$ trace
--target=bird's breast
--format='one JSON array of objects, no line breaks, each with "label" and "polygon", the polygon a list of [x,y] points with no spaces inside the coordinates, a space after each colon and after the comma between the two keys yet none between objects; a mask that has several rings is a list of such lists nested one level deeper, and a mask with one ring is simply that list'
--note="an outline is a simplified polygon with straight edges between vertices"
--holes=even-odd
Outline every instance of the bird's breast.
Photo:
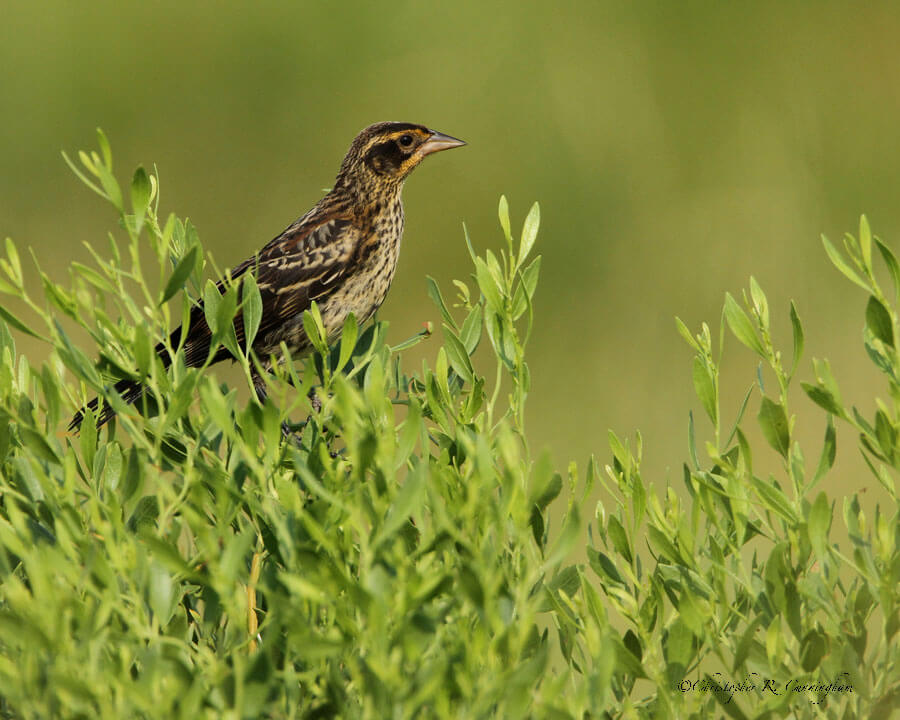
[{"label": "bird's breast", "polygon": [[329,333],[329,340],[335,340],[339,335],[347,316],[352,312],[360,325],[368,320],[383,302],[393,279],[398,260],[404,223],[403,207],[398,202],[371,218],[369,226],[362,234],[352,267],[339,289],[328,298],[323,307],[323,321]]}]

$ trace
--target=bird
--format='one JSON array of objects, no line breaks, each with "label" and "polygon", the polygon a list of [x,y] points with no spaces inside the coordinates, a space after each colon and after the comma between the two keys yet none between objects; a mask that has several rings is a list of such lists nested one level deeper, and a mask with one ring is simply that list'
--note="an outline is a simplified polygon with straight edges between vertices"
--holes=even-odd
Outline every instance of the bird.
[{"label": "bird", "polygon": [[[350,312],[360,325],[370,319],[385,299],[396,270],[404,224],[401,190],[409,174],[430,154],[466,145],[464,141],[418,124],[402,122],[380,122],[364,128],[354,139],[342,162],[332,188],[311,209],[229,273],[236,283],[252,272],[262,300],[261,321],[251,346],[266,373],[281,354],[282,341],[293,357],[308,353],[313,347],[303,328],[303,313],[316,301],[329,343],[337,339]],[[172,332],[169,345],[182,348],[186,367],[204,366],[211,352],[212,333],[206,321],[201,299],[191,307],[188,323]],[[88,409],[95,413],[98,428],[116,415],[110,404],[96,397],[76,413],[69,424],[69,431],[78,431]],[[127,404],[135,404],[147,390],[139,379],[125,378],[111,388]],[[266,400],[266,382],[255,365],[251,373],[255,391],[261,404]],[[241,312],[233,320],[239,347],[247,351]],[[162,341],[154,349],[166,369],[174,362]],[[211,363],[236,359],[225,347],[217,347]],[[216,286],[224,294],[227,284],[221,279]]]}]

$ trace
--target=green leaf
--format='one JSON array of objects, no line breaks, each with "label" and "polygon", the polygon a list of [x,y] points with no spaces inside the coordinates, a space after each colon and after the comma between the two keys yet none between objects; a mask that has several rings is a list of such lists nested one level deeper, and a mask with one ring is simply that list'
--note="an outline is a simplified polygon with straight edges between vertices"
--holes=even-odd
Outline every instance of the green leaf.
[{"label": "green leaf", "polygon": [[417,440],[421,437],[424,427],[421,408],[417,402],[411,401],[409,405],[407,414],[399,433],[397,445],[395,452],[395,468],[400,468],[408,461],[415,447]]},{"label": "green leaf", "polygon": [[236,286],[233,285],[225,287],[225,292],[221,295],[221,301],[217,310],[217,328],[221,336],[221,343],[236,357],[240,355],[240,350],[237,344],[236,332],[234,325],[234,319],[236,314],[238,303]]},{"label": "green leaf", "polygon": [[495,281],[485,261],[480,257],[476,257],[476,279],[480,289],[485,298],[488,307],[495,312],[501,312],[503,307],[502,294],[498,285]]},{"label": "green leaf", "polygon": [[138,371],[145,376],[150,374],[155,355],[152,351],[150,336],[140,328],[136,328],[134,335],[133,344],[134,356]]},{"label": "green leaf", "polygon": [[107,446],[107,450],[103,472],[103,486],[111,491],[115,491],[118,486],[123,466],[123,457],[120,445],[114,442]]},{"label": "green leaf", "polygon": [[748,316],[729,293],[726,293],[724,311],[727,323],[732,332],[739,341],[762,357],[766,357],[765,351]]},{"label": "green leaf", "polygon": [[529,254],[535,242],[539,228],[540,222],[540,210],[539,205],[536,201],[532,206],[528,214],[524,223],[518,255],[517,266],[521,266]]},{"label": "green leaf", "polygon": [[836,456],[836,434],[833,419],[830,415],[828,418],[823,446],[818,466],[814,476],[813,482],[817,481],[822,477],[833,467]]},{"label": "green leaf", "polygon": [[896,302],[900,303],[900,264],[891,250],[881,240],[876,237],[875,240],[876,246],[881,254],[889,271],[893,282]]},{"label": "green leaf", "polygon": [[737,432],[739,432],[739,427],[751,395],[756,384],[751,384],[745,394],[740,406],[731,431],[728,436],[724,446],[730,445],[731,441]]},{"label": "green leaf", "polygon": [[873,336],[888,346],[893,346],[894,342],[894,337],[893,322],[890,313],[881,302],[874,295],[869,298],[866,309],[866,325]]},{"label": "green leaf", "polygon": [[494,350],[498,356],[507,368],[512,369],[515,367],[514,355],[508,352],[509,339],[505,337],[506,332],[501,319],[498,314],[485,307],[484,311],[485,315],[485,325],[489,339]]},{"label": "green leaf", "polygon": [[826,237],[822,234],[821,238],[827,255],[835,267],[850,280],[871,294],[872,289],[865,280],[860,277],[857,272],[850,267],[843,259],[838,251]]},{"label": "green leaf", "polygon": [[771,446],[783,456],[787,458],[790,442],[788,421],[783,406],[764,396],[761,403],[758,419],[764,436]]},{"label": "green leaf", "polygon": [[214,337],[218,333],[219,327],[218,323],[219,309],[222,300],[222,296],[216,284],[209,278],[204,288],[204,303],[203,307],[205,319]]},{"label": "green leaf", "polygon": [[67,153],[63,151],[61,154],[64,160],[70,169],[82,183],[94,192],[105,199],[106,199],[106,193],[95,183],[87,177],[69,157]]},{"label": "green leaf", "polygon": [[396,345],[392,345],[390,348],[391,353],[398,353],[417,345],[431,336],[432,332],[430,327],[431,323],[427,323],[426,328]]},{"label": "green leaf", "polygon": [[521,280],[517,285],[514,294],[512,314],[514,320],[518,319],[527,309],[531,298],[533,298],[537,283],[540,269],[541,257],[540,255],[521,273]]},{"label": "green leaf", "polygon": [[159,302],[159,306],[163,304],[173,297],[184,285],[190,275],[198,263],[200,256],[200,245],[193,245],[179,261],[167,282]]},{"label": "green leaf", "polygon": [[801,382],[801,386],[804,391],[815,403],[830,413],[844,418],[845,413],[838,401],[829,390],[822,386],[813,385],[809,383]]},{"label": "green leaf", "polygon": [[588,546],[587,551],[589,564],[591,568],[606,586],[607,583],[624,586],[625,582],[621,576],[616,565],[607,555]]},{"label": "green leaf", "polygon": [[804,334],[801,322],[794,303],[792,299],[790,303],[790,317],[792,326],[793,342],[793,347],[792,374],[795,372],[802,355],[804,344]]},{"label": "green leaf", "polygon": [[[95,388],[101,385],[99,376],[93,365],[82,350],[74,345],[60,324],[58,320],[54,319],[54,327],[61,346],[56,346],[60,357],[67,366],[76,373],[79,378],[89,381]],[[0,316],[4,311],[0,306]]]},{"label": "green leaf", "polygon": [[819,667],[822,657],[827,653],[827,644],[825,636],[817,629],[813,629],[808,632],[801,642],[801,665],[805,671],[810,672]]},{"label": "green leaf", "polygon": [[546,480],[533,490],[533,498],[531,502],[542,512],[546,509],[549,504],[558,497],[562,489],[562,476],[558,473],[551,473]]},{"label": "green leaf", "polygon": [[144,218],[150,203],[151,195],[151,182],[149,177],[143,167],[139,166],[136,170],[133,177],[131,187],[131,198],[134,215],[135,233],[139,234],[143,225]]},{"label": "green leaf", "polygon": [[860,216],[859,231],[859,240],[863,264],[868,271],[872,274],[872,236],[869,224],[865,214]]},{"label": "green leaf", "polygon": [[427,291],[429,296],[440,311],[444,322],[456,331],[458,329],[454,320],[446,305],[439,287],[436,281],[430,276],[426,276]]},{"label": "green leaf", "polygon": [[684,622],[680,618],[676,617],[666,632],[662,644],[667,665],[674,665],[681,672],[672,680],[679,681],[683,680],[681,674],[689,664],[694,655],[694,635]]},{"label": "green leaf", "polygon": [[765,507],[771,510],[790,523],[796,523],[798,520],[796,512],[782,491],[777,486],[770,482],[765,481],[758,477],[752,475],[751,480],[754,489],[757,493],[762,501]]},{"label": "green leaf", "polygon": [[556,598],[561,590],[569,598],[573,598],[581,588],[581,578],[577,565],[570,565],[557,573],[546,586],[547,591]]},{"label": "green leaf", "polygon": [[96,129],[97,141],[103,157],[103,161],[106,167],[111,170],[113,165],[112,156],[110,145],[107,137],[102,129],[98,127]]},{"label": "green leaf", "polygon": [[31,449],[36,457],[54,465],[60,465],[60,459],[56,449],[51,445],[49,441],[44,435],[25,425],[19,425],[19,432],[23,445],[27,448]]},{"label": "green leaf", "polygon": [[418,464],[414,470],[407,474],[405,481],[394,499],[388,511],[384,524],[380,529],[374,544],[387,540],[399,529],[410,522],[410,517],[421,508],[425,495],[428,475],[427,464]]},{"label": "green leaf", "polygon": [[689,453],[693,464],[696,469],[700,469],[700,466],[696,448],[696,442],[695,425],[693,417],[693,411],[689,411],[688,437],[689,443]]},{"label": "green leaf", "polygon": [[459,566],[458,585],[468,600],[479,610],[483,609],[484,605],[484,591],[483,586],[476,572],[471,569],[469,564]]},{"label": "green leaf", "polygon": [[630,565],[633,561],[633,557],[626,530],[615,516],[610,516],[607,527],[607,531],[615,549]]},{"label": "green leaf", "polygon": [[482,311],[480,307],[476,305],[469,313],[460,330],[460,338],[467,352],[470,356],[474,353],[478,346],[482,335],[483,319]]},{"label": "green leaf", "polygon": [[750,278],[750,290],[752,303],[760,320],[761,327],[765,328],[769,328],[769,309],[767,299],[762,289],[752,275]]},{"label": "green leaf", "polygon": [[454,371],[469,385],[473,384],[475,380],[473,368],[467,351],[464,345],[451,329],[445,325],[444,328],[445,348],[449,362]]},{"label": "green leaf", "polygon": [[647,530],[649,542],[659,555],[670,564],[681,565],[683,562],[676,548],[670,540],[660,529],[653,525],[648,525]]},{"label": "green leaf", "polygon": [[697,352],[702,352],[702,349],[688,328],[682,320],[676,316],[675,319],[678,332],[689,345]]},{"label": "green leaf", "polygon": [[23,275],[21,263],[15,244],[11,237],[6,237],[5,244],[9,265],[7,273],[13,281],[17,287],[21,287],[23,283]]},{"label": "green leaf", "polygon": [[358,335],[358,327],[355,314],[351,312],[347,316],[345,320],[341,336],[339,357],[335,372],[340,372],[346,366],[350,359],[355,348]]},{"label": "green leaf", "polygon": [[327,355],[328,350],[327,339],[320,313],[318,309],[317,303],[313,301],[309,310],[304,311],[303,316],[303,324],[305,332],[316,350],[322,355]]},{"label": "green leaf", "polygon": [[36,332],[20,320],[1,304],[0,305],[0,316],[7,324],[29,336],[41,339],[47,342],[49,342],[46,338]]},{"label": "green leaf", "polygon": [[551,550],[543,565],[548,568],[553,567],[569,556],[581,532],[581,520],[578,505],[576,504],[571,506],[563,521],[563,526]]},{"label": "green leaf", "polygon": [[150,569],[150,585],[148,603],[151,609],[163,624],[167,623],[171,615],[175,591],[174,583],[168,571],[161,564],[153,563]]},{"label": "green leaf", "polygon": [[108,200],[113,204],[120,213],[124,213],[122,192],[118,183],[109,168],[104,165],[95,165],[94,168],[99,180]]},{"label": "green leaf", "polygon": [[701,357],[695,355],[693,366],[693,379],[695,391],[713,425],[717,427],[718,421],[718,406],[714,379],[710,369]]},{"label": "green leaf", "polygon": [[498,208],[498,215],[501,227],[505,238],[510,248],[512,243],[511,227],[510,223],[508,203],[505,195],[501,195]]},{"label": "green leaf", "polygon": [[252,273],[247,273],[242,277],[241,288],[242,315],[245,343],[245,350],[249,353],[260,326],[263,308],[262,301],[255,277]]},{"label": "green leaf", "polygon": [[809,539],[814,551],[820,560],[826,558],[827,540],[832,518],[832,509],[824,492],[820,492],[810,510],[807,527]]},{"label": "green leaf", "polygon": [[69,264],[72,271],[86,280],[90,284],[102,292],[111,294],[117,292],[113,285],[102,275],[96,271],[76,261]]},{"label": "green leaf", "polygon": [[194,391],[199,377],[196,371],[190,371],[184,378],[172,391],[168,399],[168,405],[165,415],[165,421],[161,428],[163,432],[171,427],[180,419],[186,416],[187,411],[194,399]]}]

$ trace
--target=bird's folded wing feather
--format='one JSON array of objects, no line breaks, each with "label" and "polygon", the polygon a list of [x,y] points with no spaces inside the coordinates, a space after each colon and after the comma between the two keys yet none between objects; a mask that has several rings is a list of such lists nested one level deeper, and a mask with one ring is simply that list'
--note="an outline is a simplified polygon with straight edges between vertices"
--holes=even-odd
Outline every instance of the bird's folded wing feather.
[{"label": "bird's folded wing feather", "polygon": [[[329,294],[342,280],[350,267],[358,239],[358,232],[353,226],[349,218],[331,216],[317,221],[309,217],[302,218],[269,243],[255,256],[243,262],[230,272],[234,281],[250,271],[255,277],[262,301],[261,321],[256,337],[264,338],[272,331],[284,325],[285,321],[309,309],[311,302]],[[205,363],[212,335],[203,315],[202,303],[193,309],[185,350],[185,362],[189,367]],[[242,348],[246,342],[242,313],[235,318],[235,328],[238,342]],[[218,287],[221,292],[225,292],[225,283],[220,281]]]}]

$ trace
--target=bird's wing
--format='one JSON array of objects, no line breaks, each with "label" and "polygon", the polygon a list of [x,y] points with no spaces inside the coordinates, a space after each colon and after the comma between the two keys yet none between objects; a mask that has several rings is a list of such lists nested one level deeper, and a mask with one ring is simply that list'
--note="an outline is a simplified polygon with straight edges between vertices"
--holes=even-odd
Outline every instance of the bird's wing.
[{"label": "bird's wing", "polygon": [[[253,274],[257,282],[262,302],[261,322],[256,337],[263,338],[292,318],[310,307],[311,302],[329,294],[343,279],[351,263],[358,239],[358,234],[349,217],[331,215],[317,220],[314,215],[302,218],[265,246],[257,255],[246,260],[231,271],[231,277],[235,280],[249,272]],[[201,303],[193,309],[185,349],[185,362],[189,367],[204,364],[209,351],[211,332],[205,320]],[[246,340],[242,313],[235,318],[235,329],[239,346],[244,347]],[[221,281],[217,286],[224,294],[225,284]]]}]

